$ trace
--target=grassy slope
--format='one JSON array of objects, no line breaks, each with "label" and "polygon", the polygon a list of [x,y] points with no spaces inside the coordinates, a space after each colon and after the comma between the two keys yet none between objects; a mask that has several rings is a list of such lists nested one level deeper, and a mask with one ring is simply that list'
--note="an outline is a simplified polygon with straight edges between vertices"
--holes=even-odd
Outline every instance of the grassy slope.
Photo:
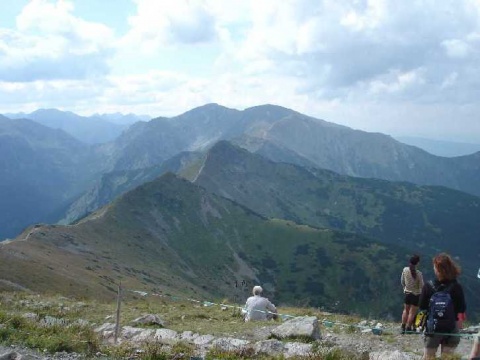
[{"label": "grassy slope", "polygon": [[210,194],[201,188],[168,174],[126,194],[109,206],[72,226],[47,226],[35,228],[26,241],[17,241],[0,245],[0,270],[3,278],[37,291],[49,291],[88,297],[107,298],[114,296],[115,283],[120,280],[129,288],[188,294],[200,297],[227,297],[231,299],[240,299],[246,296],[245,289],[234,285],[244,282],[249,287],[258,282],[264,284],[276,302],[306,304],[368,314],[390,314],[396,310],[399,289],[395,272],[398,268],[405,250],[372,242],[358,236],[328,230],[316,229],[282,220],[268,220],[226,199]]},{"label": "grassy slope", "polygon": [[[401,245],[409,249],[404,255],[406,260],[409,253],[418,252],[428,257],[441,251],[446,251],[457,257],[464,270],[464,275],[461,280],[466,289],[470,314],[476,318],[480,317],[480,308],[478,304],[478,280],[473,275],[477,270],[480,253],[476,241],[480,228],[480,198],[442,187],[417,186],[409,183],[394,183],[381,180],[353,178],[318,169],[307,169],[288,164],[272,162],[222,141],[211,149],[195,182],[209,190],[238,202],[268,217],[288,219],[311,226],[331,228],[360,234],[376,239],[386,244]],[[425,260],[426,278],[432,277],[429,261]],[[395,270],[401,272],[401,266]]]}]

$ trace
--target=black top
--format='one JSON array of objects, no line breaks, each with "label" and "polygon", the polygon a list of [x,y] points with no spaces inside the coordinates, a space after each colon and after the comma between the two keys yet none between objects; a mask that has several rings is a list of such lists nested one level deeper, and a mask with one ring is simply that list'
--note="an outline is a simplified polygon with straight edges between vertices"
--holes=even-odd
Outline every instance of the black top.
[{"label": "black top", "polygon": [[[466,311],[466,306],[464,294],[462,286],[455,280],[449,280],[441,282],[438,280],[434,280],[434,285],[437,291],[444,289],[452,284],[449,292],[454,306],[454,310],[457,315]],[[420,297],[419,310],[428,310],[429,305],[429,301],[431,297],[435,291],[429,282],[424,284]]]}]

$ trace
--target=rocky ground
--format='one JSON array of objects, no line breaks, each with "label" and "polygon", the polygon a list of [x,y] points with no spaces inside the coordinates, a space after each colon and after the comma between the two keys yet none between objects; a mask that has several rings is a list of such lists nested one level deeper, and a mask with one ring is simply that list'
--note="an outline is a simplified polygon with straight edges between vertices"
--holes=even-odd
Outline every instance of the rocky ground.
[{"label": "rocky ground", "polygon": [[[4,296],[0,301],[5,310],[0,321],[0,330],[6,330],[11,324],[11,313],[24,319],[27,333],[36,328],[40,337],[45,335],[49,326],[67,326],[80,322],[87,325],[92,333],[105,345],[89,356],[99,359],[113,358],[117,347],[127,349],[123,354],[116,353],[116,358],[143,358],[145,343],[158,344],[161,349],[176,352],[179,348],[193,351],[182,357],[171,357],[177,359],[204,358],[213,348],[239,355],[244,359],[260,354],[268,355],[273,357],[321,359],[333,349],[337,349],[353,359],[366,360],[419,360],[423,352],[423,336],[419,334],[401,335],[397,324],[326,313],[312,309],[284,309],[290,312],[310,313],[306,316],[299,316],[289,320],[270,322],[244,323],[238,315],[223,307],[192,305],[188,303],[176,303],[140,300],[125,303],[121,331],[119,335],[119,345],[114,345],[113,306],[71,301],[64,298],[46,300],[31,296],[19,298]],[[49,353],[41,348],[37,350],[19,346],[12,340],[9,345],[0,346],[0,360],[41,359],[76,360],[87,356],[73,352]],[[457,359],[466,359],[474,340],[464,338],[456,351]],[[329,357],[329,359],[349,359],[345,357]],[[145,315],[147,309],[155,312]],[[64,331],[60,329],[62,339]]]},{"label": "rocky ground", "polygon": [[[337,347],[351,352],[357,354],[368,354],[365,359],[420,359],[423,349],[423,335],[401,335],[394,328],[386,330],[391,330],[392,334],[379,336],[369,333],[363,333],[359,332],[351,333],[336,332],[325,330],[322,333],[322,338],[319,343]],[[0,346],[0,360],[31,360],[35,359],[68,360],[78,360],[86,357],[81,354],[60,352],[60,353],[50,354],[36,350],[18,346]],[[265,340],[270,336],[271,331],[277,325],[271,325],[267,326],[262,326],[248,334],[241,335],[239,338],[253,342]],[[466,359],[470,351],[472,344],[472,340],[466,339],[462,340],[456,352],[462,359]],[[100,354],[96,354],[98,359],[106,358]],[[380,356],[376,358],[373,356]]]}]

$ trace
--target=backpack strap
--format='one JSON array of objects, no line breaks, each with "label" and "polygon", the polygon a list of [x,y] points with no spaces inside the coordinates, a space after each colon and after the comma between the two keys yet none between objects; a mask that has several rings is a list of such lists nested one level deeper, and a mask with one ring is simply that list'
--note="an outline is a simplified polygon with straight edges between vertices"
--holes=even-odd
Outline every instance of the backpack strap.
[{"label": "backpack strap", "polygon": [[434,293],[440,291],[445,291],[449,293],[450,293],[455,283],[456,282],[452,281],[447,285],[443,284],[439,284],[439,286],[435,286],[433,280],[431,280],[427,282],[431,288],[434,292]]}]

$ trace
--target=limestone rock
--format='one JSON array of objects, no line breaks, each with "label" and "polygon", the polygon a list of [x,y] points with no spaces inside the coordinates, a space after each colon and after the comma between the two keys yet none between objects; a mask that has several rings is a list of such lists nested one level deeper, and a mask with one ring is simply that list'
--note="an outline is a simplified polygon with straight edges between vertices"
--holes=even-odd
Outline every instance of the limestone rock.
[{"label": "limestone rock", "polygon": [[231,338],[218,338],[212,341],[212,347],[214,347],[220,350],[227,351],[236,351],[245,349],[245,348],[250,342],[246,340]]},{"label": "limestone rock", "polygon": [[396,350],[394,351],[387,351],[371,352],[369,355],[369,360],[417,360],[422,358],[419,356],[402,352]]},{"label": "limestone rock", "polygon": [[94,329],[94,330],[96,333],[100,333],[102,334],[106,331],[114,331],[115,329],[115,324],[111,323],[105,323],[100,326]]},{"label": "limestone rock", "polygon": [[157,315],[151,314],[147,314],[137,318],[130,323],[133,325],[137,325],[135,326],[142,325],[158,325],[162,327],[166,327],[166,322]]},{"label": "limestone rock", "polygon": [[280,339],[291,338],[305,337],[310,339],[317,340],[321,338],[320,330],[317,318],[312,316],[310,317],[307,316],[303,317],[297,317],[287,321],[281,325],[271,331],[272,335]]},{"label": "limestone rock", "polygon": [[196,337],[193,341],[194,344],[200,346],[204,346],[210,343],[215,339],[213,335],[207,334],[208,335],[203,335]]},{"label": "limestone rock", "polygon": [[15,351],[10,351],[12,352],[3,353],[5,354],[0,355],[0,360],[20,360],[22,359],[22,355],[19,353]]},{"label": "limestone rock", "polygon": [[285,350],[284,354],[286,358],[295,357],[305,357],[312,353],[312,344],[308,344],[295,342],[285,343]]},{"label": "limestone rock", "polygon": [[260,341],[254,344],[254,349],[256,354],[266,354],[270,356],[278,356],[284,353],[285,347],[284,343],[278,340],[272,339],[268,340]]},{"label": "limestone rock", "polygon": [[165,344],[173,344],[179,341],[178,337],[178,333],[176,331],[168,329],[156,329],[155,332],[154,339],[159,342]]}]

